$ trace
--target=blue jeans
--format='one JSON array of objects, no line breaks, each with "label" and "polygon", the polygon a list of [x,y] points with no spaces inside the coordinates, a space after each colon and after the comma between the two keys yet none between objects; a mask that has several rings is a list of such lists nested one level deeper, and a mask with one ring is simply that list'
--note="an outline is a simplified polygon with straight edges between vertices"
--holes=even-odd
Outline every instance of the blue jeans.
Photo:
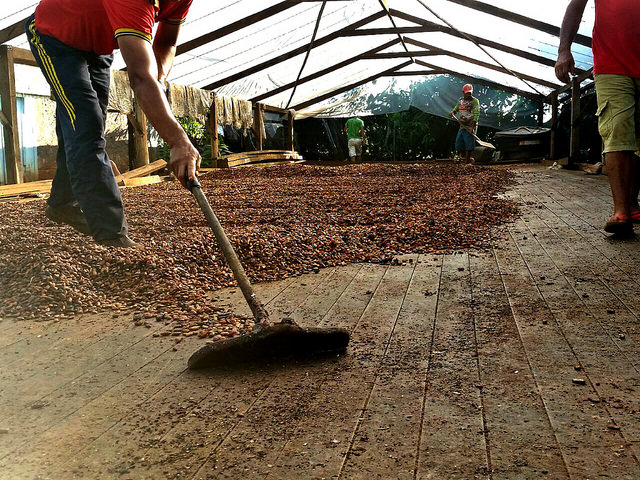
[{"label": "blue jeans", "polygon": [[455,143],[455,147],[456,151],[473,151],[475,148],[475,140],[471,134],[466,130],[461,128],[458,132]]},{"label": "blue jeans", "polygon": [[34,15],[27,20],[26,31],[31,50],[51,88],[56,101],[56,129],[58,140],[57,167],[48,204],[55,208],[77,201],[85,216],[93,237],[97,240],[117,238],[128,233],[120,191],[117,185],[106,150],[106,141],[104,135],[110,83],[110,69],[113,59],[113,55],[98,55],[69,47],[56,39],[39,33],[35,26]]}]

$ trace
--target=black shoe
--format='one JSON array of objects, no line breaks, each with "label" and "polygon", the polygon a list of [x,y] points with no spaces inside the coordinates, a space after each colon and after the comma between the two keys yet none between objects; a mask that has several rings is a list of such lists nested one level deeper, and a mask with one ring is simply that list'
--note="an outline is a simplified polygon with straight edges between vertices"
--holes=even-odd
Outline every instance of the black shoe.
[{"label": "black shoe", "polygon": [[97,243],[103,246],[111,247],[124,248],[134,248],[139,246],[139,244],[130,239],[127,235],[123,235],[115,238],[102,240],[96,240],[96,244]]},{"label": "black shoe", "polygon": [[61,207],[57,207],[47,206],[45,214],[51,221],[61,224],[66,224],[72,227],[81,233],[86,235],[90,235],[90,230],[85,217],[81,210],[78,206],[72,204],[68,204]]}]

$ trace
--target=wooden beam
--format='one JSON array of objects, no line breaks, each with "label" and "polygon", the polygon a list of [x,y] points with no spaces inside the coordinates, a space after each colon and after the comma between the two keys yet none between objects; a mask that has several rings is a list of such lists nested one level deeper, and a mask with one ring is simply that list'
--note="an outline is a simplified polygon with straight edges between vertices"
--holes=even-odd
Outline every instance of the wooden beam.
[{"label": "wooden beam", "polygon": [[294,151],[294,124],[295,110],[291,109],[290,111],[289,109],[288,122],[288,131],[289,147],[291,151]]},{"label": "wooden beam", "polygon": [[176,50],[176,55],[180,55],[230,34],[247,27],[297,5],[304,2],[300,0],[286,0],[256,13],[243,18],[211,32],[179,45]]},{"label": "wooden beam", "polygon": [[580,138],[580,124],[579,126],[581,112],[580,103],[580,82],[578,77],[573,77],[571,84],[572,89],[571,108],[571,125],[570,142],[569,165],[573,165],[578,158]]},{"label": "wooden beam", "polygon": [[249,151],[237,153],[228,154],[221,158],[231,161],[243,158],[258,157],[263,156],[269,154],[277,154],[282,156],[286,154],[291,155],[297,155],[297,153],[293,151],[287,150],[258,150],[254,151]]},{"label": "wooden beam", "polygon": [[149,164],[149,157],[148,140],[146,116],[136,98],[134,101],[134,112],[127,116],[128,120],[129,150],[129,163],[131,168],[135,169]]},{"label": "wooden beam", "polygon": [[421,57],[443,55],[449,55],[449,52],[442,50],[424,50],[422,51],[398,52],[394,52],[378,53],[365,55],[361,58],[366,60],[373,59],[385,59],[406,58]]},{"label": "wooden beam", "polygon": [[[476,43],[538,63],[546,66],[555,67],[555,60],[553,59],[534,54],[527,51],[514,48],[506,45],[464,32],[457,31],[446,25],[440,25],[430,21],[393,9],[391,9],[391,13],[396,17],[404,20],[413,22],[426,28],[445,33],[459,38],[466,39],[470,38]],[[578,69],[579,73],[583,71]]]},{"label": "wooden beam", "polygon": [[17,105],[14,62],[13,47],[4,45],[0,46],[0,96],[2,103],[1,109],[7,122],[3,129],[5,158],[6,178],[6,184],[19,184],[23,182],[23,171],[21,159],[21,155],[17,114]]},{"label": "wooden beam", "polygon": [[210,107],[209,124],[211,135],[211,151],[212,163],[213,167],[218,168],[219,147],[218,132],[218,116],[217,95],[218,94],[214,93],[212,103]]},{"label": "wooden beam", "polygon": [[163,181],[160,176],[156,175],[150,175],[148,176],[140,177],[136,177],[128,179],[124,179],[124,187],[134,187],[160,183]]},{"label": "wooden beam", "polygon": [[167,162],[162,159],[153,162],[147,165],[125,172],[120,175],[116,177],[116,181],[119,185],[123,185],[125,181],[134,178],[145,176],[160,170],[167,166]]},{"label": "wooden beam", "polygon": [[538,113],[537,124],[538,128],[543,126],[544,108],[544,104],[541,100],[538,103]]},{"label": "wooden beam", "polygon": [[[510,71],[501,67],[463,55],[448,51],[445,55],[489,69],[510,75],[512,75],[512,72],[522,79],[530,81],[554,89],[559,87],[558,84],[534,77],[520,72]],[[418,41],[406,37],[405,41],[415,46],[427,49],[438,50],[437,47]]]},{"label": "wooden beam", "polygon": [[257,147],[258,151],[263,151],[264,135],[264,105],[261,103],[254,103],[254,132],[256,137],[257,143]]},{"label": "wooden beam", "polygon": [[[159,176],[143,177],[161,169],[167,166],[166,160],[159,160],[140,169],[135,170],[116,175],[116,181],[119,186],[129,186],[137,184],[156,183],[161,180]],[[52,180],[45,180],[43,181],[29,182],[18,185],[12,185],[0,186],[0,198],[3,198],[27,194],[40,193],[49,193],[51,189]],[[140,178],[142,180],[133,180]]]},{"label": "wooden beam", "polygon": [[383,77],[388,77],[409,76],[424,76],[440,74],[447,73],[442,70],[421,70],[419,71],[409,71],[395,72],[383,75]]},{"label": "wooden beam", "polygon": [[348,91],[359,86],[370,82],[387,74],[405,67],[412,64],[412,61],[408,61],[384,71],[366,78],[362,80],[340,88],[307,101],[301,103],[293,107],[294,110],[298,111],[312,105],[334,96]]},{"label": "wooden beam", "polygon": [[3,44],[25,33],[26,22],[29,17],[27,17],[18,21],[12,25],[1,30],[0,31],[0,44]]},{"label": "wooden beam", "polygon": [[[580,91],[581,95],[585,93],[587,91],[593,89],[595,89],[595,81],[591,81],[585,85],[580,87]],[[562,96],[563,97],[558,96],[558,100],[559,104],[563,104],[571,100],[572,94],[571,96],[571,91],[567,94]]]},{"label": "wooden beam", "polygon": [[51,189],[52,181],[50,180],[43,181],[29,182],[18,184],[5,185],[0,185],[0,198],[5,198],[24,195],[26,194],[49,193]]},{"label": "wooden beam", "polygon": [[281,114],[288,114],[289,110],[290,109],[286,109],[269,105],[265,104],[262,104],[262,107],[263,111],[266,111]]},{"label": "wooden beam", "polygon": [[424,62],[420,60],[416,60],[416,64],[436,70],[439,70],[443,73],[455,76],[461,79],[474,82],[480,84],[496,89],[515,94],[536,101],[544,101],[545,99],[539,95],[534,93],[528,92],[512,87],[505,86],[499,83],[475,77],[448,69],[432,64]]},{"label": "wooden beam", "polygon": [[551,133],[550,142],[550,159],[555,160],[557,155],[556,150],[557,133],[558,113],[558,94],[553,94],[551,103],[552,111]]},{"label": "wooden beam", "polygon": [[402,45],[405,51],[410,52],[404,40],[401,35],[397,30],[397,25],[394,18],[390,13],[389,8],[387,4],[387,0],[379,0],[379,4],[386,13],[388,18],[391,23],[397,37],[402,41]]},{"label": "wooden beam", "polygon": [[392,35],[408,33],[424,33],[440,31],[440,28],[421,26],[412,26],[408,27],[403,27],[391,28],[393,27],[381,28],[360,29],[352,31],[346,32],[341,36],[347,37],[358,36],[383,35]]},{"label": "wooden beam", "polygon": [[11,123],[2,110],[0,110],[0,122],[4,128],[5,127],[11,128]]},{"label": "wooden beam", "polygon": [[[202,88],[212,90],[260,71],[297,56],[307,51],[309,45],[304,45],[271,59],[212,83]],[[340,37],[344,32],[358,28],[374,21],[386,15],[386,12],[378,12],[348,26],[319,39],[316,39],[313,46],[315,48],[328,43]]]},{"label": "wooden beam", "polygon": [[[478,11],[491,15],[541,31],[552,35],[558,37],[560,36],[560,28],[554,25],[531,19],[525,16],[506,10],[494,6],[486,3],[474,0],[446,0],[469,8]],[[591,38],[585,35],[577,34],[574,42],[584,46],[591,47]]]},{"label": "wooden beam", "polygon": [[[553,92],[546,97],[550,100],[553,95],[558,95],[572,89],[572,83],[570,82],[558,88]],[[577,81],[580,83],[592,77],[593,73],[593,68],[588,70],[577,76]]]},{"label": "wooden beam", "polygon": [[19,64],[37,67],[38,65],[31,51],[25,49],[14,47],[14,63]]},{"label": "wooden beam", "polygon": [[[384,44],[343,61],[315,73],[302,78],[298,81],[298,85],[311,81],[341,68],[351,65],[363,57],[363,55],[376,53],[397,44],[401,42],[398,38],[391,41]],[[258,102],[266,98],[276,95],[293,87],[296,82],[291,82],[287,84],[255,97],[250,100],[253,103]]]},{"label": "wooden beam", "polygon": [[[240,165],[235,166],[235,168],[267,168],[267,167],[283,165],[288,164],[298,164],[306,162],[303,158],[302,160],[285,160],[269,162],[263,162]],[[332,0],[327,0],[330,1]]]},{"label": "wooden beam", "polygon": [[256,164],[267,161],[280,161],[287,162],[303,160],[303,159],[300,155],[293,151],[283,151],[283,153],[255,155],[250,155],[242,157],[235,157],[234,159],[226,158],[225,159],[229,167],[236,167],[248,164]]}]

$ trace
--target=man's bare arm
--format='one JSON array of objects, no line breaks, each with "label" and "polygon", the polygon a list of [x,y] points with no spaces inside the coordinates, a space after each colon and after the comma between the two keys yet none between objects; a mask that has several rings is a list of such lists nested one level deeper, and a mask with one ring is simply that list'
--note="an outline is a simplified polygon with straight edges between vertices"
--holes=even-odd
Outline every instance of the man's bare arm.
[{"label": "man's bare arm", "polygon": [[588,0],[571,0],[567,8],[562,24],[560,36],[560,43],[558,51],[558,58],[555,67],[556,77],[561,81],[567,84],[570,80],[569,72],[575,76],[575,62],[571,50],[571,46],[576,35]]},{"label": "man's bare arm", "polygon": [[172,67],[175,56],[177,41],[180,29],[180,25],[176,25],[160,22],[154,38],[153,48],[158,68],[158,80],[162,83],[164,83]]},{"label": "man's bare arm", "polygon": [[186,134],[172,113],[162,86],[158,81],[158,68],[154,52],[150,44],[144,40],[134,36],[123,36],[118,38],[118,44],[126,64],[131,86],[147,117],[158,133],[167,143],[171,149],[171,167],[174,174],[183,185],[185,185],[185,172],[188,172],[189,178],[193,179],[199,167],[200,157],[198,151],[194,148]]}]

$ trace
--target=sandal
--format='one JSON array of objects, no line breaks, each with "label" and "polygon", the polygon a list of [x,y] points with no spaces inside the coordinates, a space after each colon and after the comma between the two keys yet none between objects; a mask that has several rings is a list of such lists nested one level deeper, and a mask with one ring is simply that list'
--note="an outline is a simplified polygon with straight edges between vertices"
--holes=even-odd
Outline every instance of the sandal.
[{"label": "sandal", "polygon": [[604,227],[605,232],[610,233],[617,236],[632,236],[634,232],[633,229],[633,224],[630,220],[624,221],[620,221],[618,215],[617,217],[613,217],[607,221]]},{"label": "sandal", "polygon": [[636,212],[638,213],[631,214],[631,222],[634,223],[639,223],[640,225],[640,212]]}]

